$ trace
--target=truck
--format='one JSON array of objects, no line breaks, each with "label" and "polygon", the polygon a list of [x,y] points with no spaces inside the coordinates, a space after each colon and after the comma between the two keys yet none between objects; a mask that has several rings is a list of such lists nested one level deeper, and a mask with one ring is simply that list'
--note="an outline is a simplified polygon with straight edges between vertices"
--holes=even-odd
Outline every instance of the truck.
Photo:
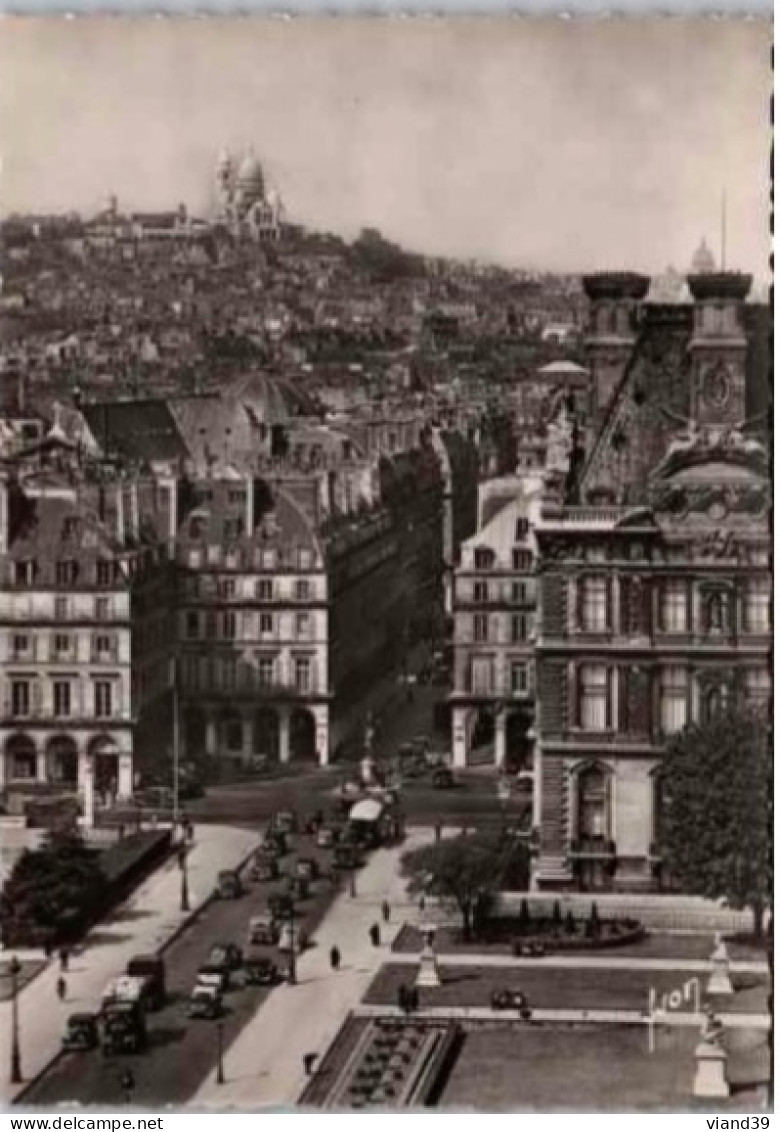
[{"label": "truck", "polygon": [[165,965],[163,959],[159,956],[151,954],[140,954],[134,956],[129,960],[126,971],[128,976],[143,978],[146,982],[144,995],[148,1008],[154,1010],[161,1008],[166,1002],[166,982]]},{"label": "truck", "polygon": [[145,999],[147,995],[147,981],[144,977],[123,975],[110,980],[103,991],[102,1000],[103,1008],[115,1003],[133,1003],[145,1008]]},{"label": "truck", "polygon": [[145,1049],[147,1042],[146,1015],[140,1001],[114,1000],[104,1004],[101,1014],[102,1028],[102,1048],[105,1056],[140,1052]]}]

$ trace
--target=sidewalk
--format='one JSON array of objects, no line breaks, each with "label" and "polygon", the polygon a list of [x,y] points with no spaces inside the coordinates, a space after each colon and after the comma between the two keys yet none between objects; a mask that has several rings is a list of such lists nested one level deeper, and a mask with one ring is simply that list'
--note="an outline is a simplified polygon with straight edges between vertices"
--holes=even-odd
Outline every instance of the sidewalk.
[{"label": "sidewalk", "polygon": [[[72,955],[66,978],[68,987],[67,1000],[61,1003],[57,997],[55,986],[60,973],[57,961],[51,961],[43,971],[22,989],[18,997],[18,1008],[22,1069],[25,1082],[21,1085],[4,1085],[3,1100],[12,1102],[50,1062],[58,1052],[66,1019],[70,1013],[95,1010],[99,1005],[101,995],[109,979],[124,972],[130,956],[158,951],[189,921],[211,896],[217,872],[224,868],[233,868],[246,859],[258,842],[258,834],[252,831],[219,826],[195,826],[195,841],[189,855],[188,878],[191,912],[180,912],[181,873],[174,857],[158,870],[108,919],[97,925]],[[11,1000],[0,1002],[0,1028],[5,1040],[11,1029]],[[41,952],[20,952],[18,957],[41,956]],[[9,950],[2,955],[7,961],[14,952]]]},{"label": "sidewalk", "polygon": [[[295,1105],[308,1082],[303,1069],[303,1054],[316,1051],[323,1058],[349,1011],[361,1001],[379,967],[393,958],[389,947],[403,920],[409,920],[410,907],[403,880],[398,876],[399,856],[430,838],[430,832],[416,827],[409,830],[403,846],[375,851],[367,865],[357,873],[357,898],[342,895],[335,902],[315,934],[315,946],[299,957],[297,968],[298,985],[277,987],[224,1055],[225,1084],[218,1086],[213,1072],[191,1100],[188,1107],[223,1110],[227,1108],[252,1109]],[[337,973],[330,971],[329,952],[334,944],[341,950],[342,967]],[[371,945],[367,932],[374,922],[382,926],[382,944],[376,948]],[[380,904],[386,898],[393,908],[389,925],[381,923]]]}]

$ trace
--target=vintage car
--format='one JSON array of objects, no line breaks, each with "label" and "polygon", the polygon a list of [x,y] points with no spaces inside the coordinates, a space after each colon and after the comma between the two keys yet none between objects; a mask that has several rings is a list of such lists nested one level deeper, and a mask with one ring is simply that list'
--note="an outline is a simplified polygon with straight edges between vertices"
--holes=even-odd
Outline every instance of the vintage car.
[{"label": "vintage car", "polygon": [[277,811],[272,820],[272,828],[274,832],[285,834],[294,834],[298,828],[298,821],[296,812],[291,809]]},{"label": "vintage car", "polygon": [[333,864],[336,869],[351,869],[360,866],[360,853],[357,845],[347,844],[343,845],[336,845],[333,852]]},{"label": "vintage car", "polygon": [[515,939],[512,946],[513,954],[519,957],[530,958],[540,958],[548,954],[548,945],[541,941],[524,941],[521,939]]},{"label": "vintage car", "polygon": [[304,900],[308,899],[310,892],[309,881],[302,877],[295,876],[287,878],[287,891],[293,900]]},{"label": "vintage car", "polygon": [[530,1018],[532,1012],[525,994],[521,991],[508,988],[496,988],[491,995],[491,1009],[496,1010],[518,1010],[524,1019]]},{"label": "vintage car", "polygon": [[288,892],[278,892],[271,893],[268,899],[268,909],[275,918],[279,920],[292,917],[294,909],[294,903],[292,895]]},{"label": "vintage car", "polygon": [[73,1051],[87,1051],[96,1049],[99,1043],[99,1021],[97,1015],[90,1013],[76,1013],[69,1016],[67,1020],[62,1040],[62,1049]]},{"label": "vintage car", "polygon": [[278,942],[280,926],[276,917],[269,912],[254,916],[250,919],[247,936],[248,945],[273,946]]},{"label": "vintage car", "polygon": [[216,986],[198,983],[193,989],[188,1002],[187,1011],[189,1017],[193,1018],[216,1019],[222,1014],[223,1004],[221,993]]},{"label": "vintage car", "polygon": [[282,857],[288,852],[287,835],[281,832],[269,829],[264,836],[263,847],[267,856],[271,856],[277,858]]},{"label": "vintage car", "polygon": [[211,988],[217,991],[221,994],[229,988],[230,982],[230,971],[223,966],[218,964],[207,963],[200,966],[197,973],[197,977],[196,986],[202,986]]},{"label": "vintage car", "polygon": [[313,881],[317,879],[320,872],[318,863],[314,858],[306,857],[301,857],[296,860],[294,868],[294,873],[295,877],[308,881]]},{"label": "vintage car", "polygon": [[332,825],[323,825],[318,830],[316,834],[315,842],[318,848],[332,848],[336,843],[338,835],[338,830]]},{"label": "vintage car", "polygon": [[257,882],[264,882],[276,880],[280,877],[280,866],[277,858],[262,854],[255,857],[250,868],[250,880]]},{"label": "vintage car", "polygon": [[453,772],[451,768],[447,766],[437,766],[433,771],[431,777],[432,786],[436,789],[446,789],[453,788],[456,784],[456,780]]},{"label": "vintage car", "polygon": [[243,953],[241,948],[236,944],[231,942],[225,943],[221,942],[213,945],[210,950],[208,959],[208,963],[217,966],[221,966],[230,971],[234,970],[241,966],[243,959]]},{"label": "vintage car", "polygon": [[278,967],[269,957],[251,957],[245,959],[244,963],[235,973],[234,977],[238,986],[251,986],[255,985],[268,986],[276,985],[280,980],[280,973]]},{"label": "vintage car", "polygon": [[214,895],[216,899],[235,899],[243,895],[244,889],[238,872],[234,870],[222,870],[218,874]]}]

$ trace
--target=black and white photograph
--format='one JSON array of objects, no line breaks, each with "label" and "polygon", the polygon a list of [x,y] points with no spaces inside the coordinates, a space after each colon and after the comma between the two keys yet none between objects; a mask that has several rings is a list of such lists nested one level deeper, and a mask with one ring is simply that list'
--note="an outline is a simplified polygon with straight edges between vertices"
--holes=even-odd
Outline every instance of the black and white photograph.
[{"label": "black and white photograph", "polygon": [[477,16],[4,16],[0,25],[0,1089],[7,1114],[119,1113],[140,1130],[194,1114],[311,1113],[670,1113],[746,1118],[767,1129],[773,1105],[771,154],[771,18]]}]

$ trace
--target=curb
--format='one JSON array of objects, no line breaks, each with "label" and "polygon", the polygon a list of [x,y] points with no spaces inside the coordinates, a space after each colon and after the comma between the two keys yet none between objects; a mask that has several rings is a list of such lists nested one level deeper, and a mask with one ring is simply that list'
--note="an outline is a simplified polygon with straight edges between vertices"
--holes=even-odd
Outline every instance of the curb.
[{"label": "curb", "polygon": [[[203,901],[186,916],[176,927],[169,937],[153,952],[157,955],[163,955],[192,924],[197,918],[214,900],[213,890],[205,897]],[[24,1097],[57,1063],[62,1058],[64,1051],[59,1047],[56,1052],[48,1062],[40,1068],[36,1074],[23,1084],[18,1093],[11,1099],[7,1101],[9,1108],[22,1104]],[[242,871],[253,857],[257,847],[256,845],[250,852],[240,859],[239,863],[236,867],[236,871]]]}]

